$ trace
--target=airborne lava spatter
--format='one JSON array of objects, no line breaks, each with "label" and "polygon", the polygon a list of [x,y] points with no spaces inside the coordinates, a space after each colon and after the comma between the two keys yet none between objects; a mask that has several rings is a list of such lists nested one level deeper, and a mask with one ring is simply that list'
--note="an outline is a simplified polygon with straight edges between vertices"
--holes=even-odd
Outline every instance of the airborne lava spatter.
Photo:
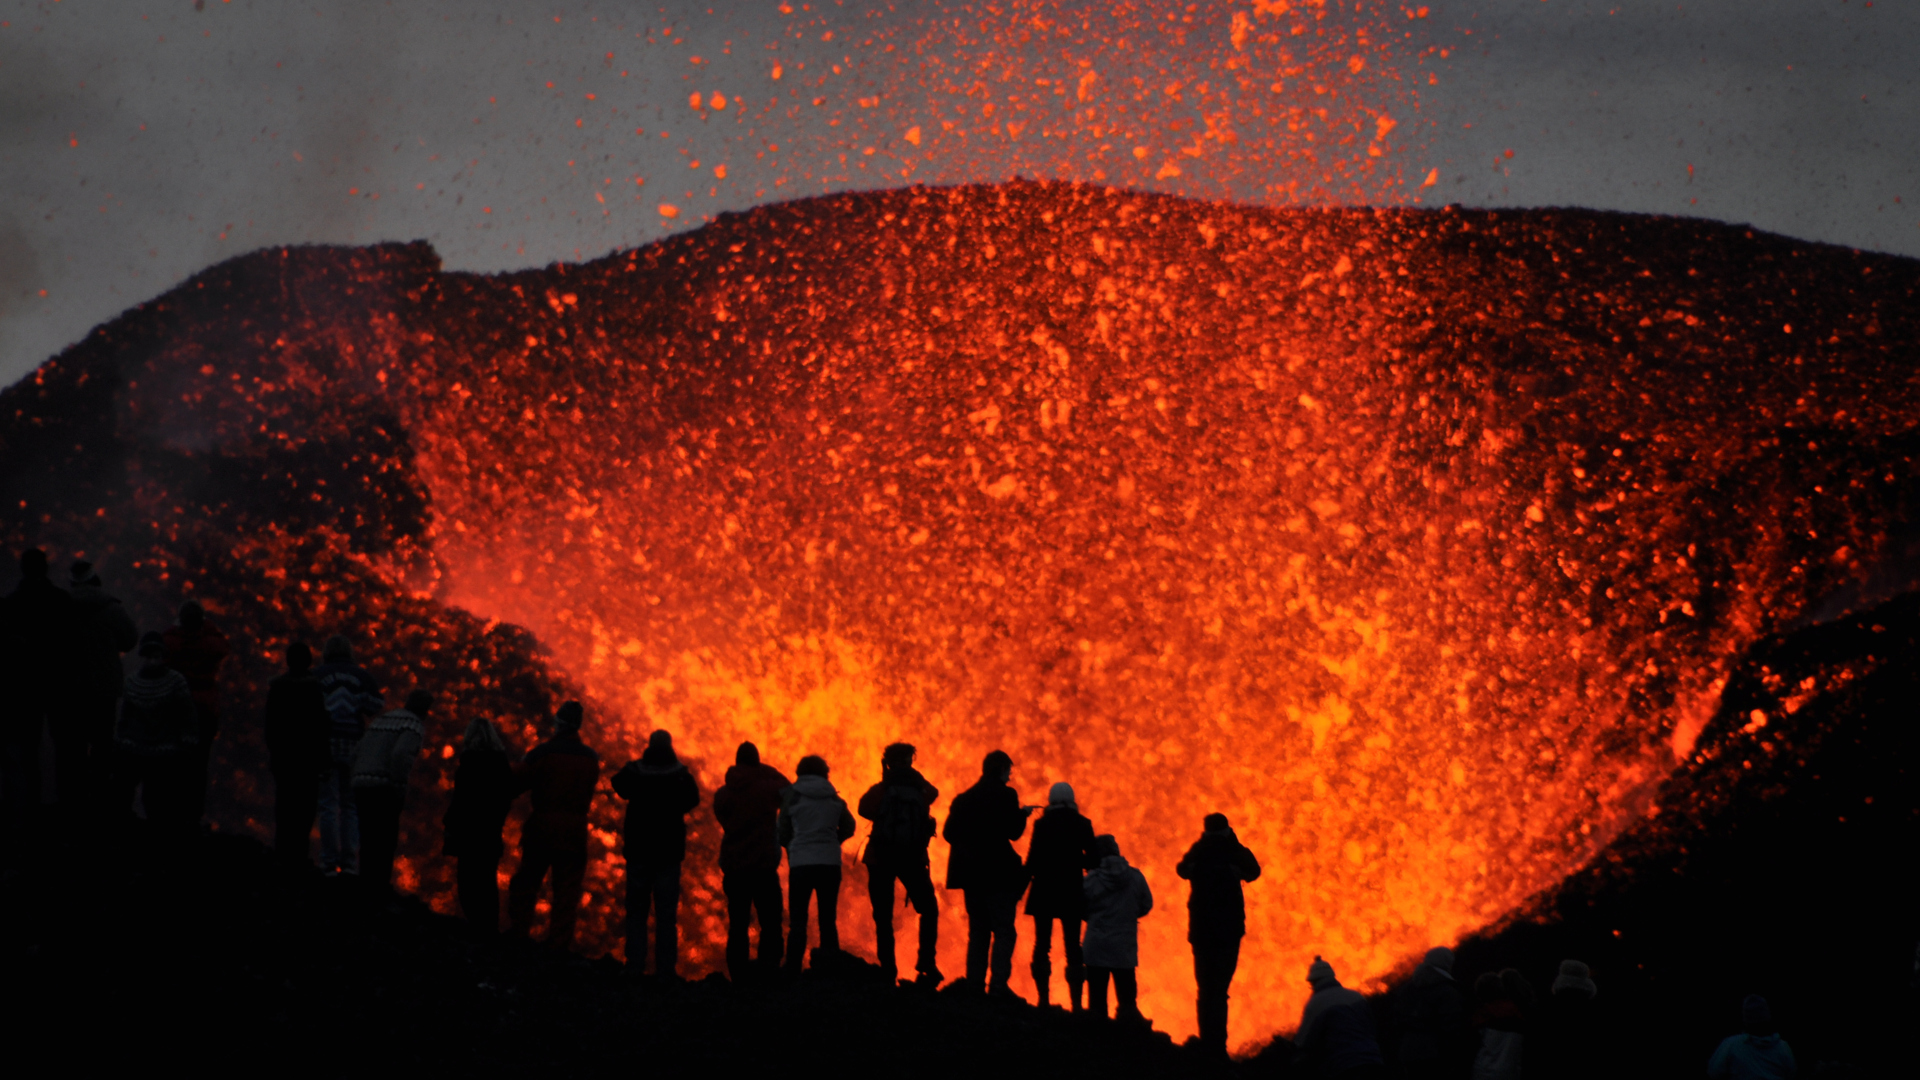
[{"label": "airborne lava spatter", "polygon": [[[405,444],[383,453],[425,502],[427,523],[358,562],[393,584],[529,629],[624,727],[600,740],[613,758],[660,724],[710,764],[750,737],[777,763],[823,752],[844,792],[869,784],[881,745],[906,737],[947,796],[970,784],[986,749],[1008,749],[1023,793],[1064,778],[1155,884],[1161,907],[1142,926],[1144,1008],[1167,1030],[1191,1030],[1191,985],[1175,862],[1208,810],[1227,811],[1269,871],[1249,892],[1250,931],[1235,997],[1237,1042],[1292,1026],[1307,957],[1322,952],[1360,983],[1506,913],[1583,862],[1637,815],[1707,718],[1733,656],[1871,563],[1912,480],[1912,340],[1913,264],[1753,237],[1724,227],[1603,215],[1263,211],[1070,186],[1019,185],[842,197],[764,209],[601,263],[493,278],[437,274],[402,255],[343,263],[330,253],[265,253],[209,273],[198,285],[258,290],[218,317],[193,283],[167,300],[206,313],[135,352],[148,368],[114,393],[135,446],[166,409],[212,459],[299,444],[314,403],[356,401],[388,411]],[[131,327],[113,326],[42,374],[57,383]],[[363,522],[338,519],[309,531],[356,551]],[[959,969],[960,922],[949,913],[942,967]],[[852,943],[869,941],[862,900],[842,920]],[[152,546],[165,549],[166,500],[154,498]],[[12,432],[39,419],[14,391]],[[305,555],[273,571],[299,579]],[[430,855],[424,819],[411,852]]]}]

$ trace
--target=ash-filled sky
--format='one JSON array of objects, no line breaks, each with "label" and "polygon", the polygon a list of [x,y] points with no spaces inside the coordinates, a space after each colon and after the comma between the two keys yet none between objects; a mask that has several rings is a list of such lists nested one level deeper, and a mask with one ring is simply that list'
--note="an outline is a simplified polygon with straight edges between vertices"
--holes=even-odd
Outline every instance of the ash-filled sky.
[{"label": "ash-filled sky", "polygon": [[1052,177],[1267,203],[1591,207],[1709,217],[1814,240],[1920,256],[1920,3],[1898,0],[1717,0],[1681,3],[1512,0],[1474,4],[1275,0],[1204,4],[1132,0],[1082,7],[1057,0],[554,4],[499,0],[0,0],[0,385],[10,384],[98,324],[223,259],[268,245],[429,239],[452,269],[493,271],[597,257],[760,203],[875,186]]}]

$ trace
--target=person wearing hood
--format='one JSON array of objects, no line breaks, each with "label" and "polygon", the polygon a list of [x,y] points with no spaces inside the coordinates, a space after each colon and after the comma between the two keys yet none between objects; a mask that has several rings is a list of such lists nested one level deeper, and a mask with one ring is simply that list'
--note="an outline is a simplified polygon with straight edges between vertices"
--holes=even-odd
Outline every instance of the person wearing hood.
[{"label": "person wearing hood", "polygon": [[165,632],[167,664],[185,676],[192,692],[200,729],[194,753],[185,763],[189,771],[187,796],[196,822],[203,816],[209,777],[210,759],[214,742],[219,732],[219,703],[218,670],[230,651],[229,641],[222,631],[208,619],[204,608],[198,600],[188,599],[179,608],[177,623]]},{"label": "person wearing hood", "polygon": [[1728,1037],[1719,1044],[1709,1061],[1707,1073],[1710,1080],[1788,1080],[1796,1075],[1797,1063],[1789,1046],[1775,1031],[1769,1005],[1765,998],[1758,995],[1749,995],[1742,1003],[1742,1032]]},{"label": "person wearing hood", "polygon": [[285,650],[287,671],[271,680],[263,715],[263,730],[275,792],[274,854],[292,866],[306,866],[317,806],[320,773],[327,761],[330,721],[322,688],[311,672],[313,656],[309,645],[295,640]]},{"label": "person wearing hood", "polygon": [[1197,995],[1198,1042],[1205,1051],[1218,1059],[1227,1055],[1229,994],[1246,928],[1243,883],[1257,880],[1262,869],[1252,852],[1239,842],[1225,814],[1213,813],[1203,818],[1203,833],[1177,865],[1176,874],[1190,882],[1188,940],[1193,952]]},{"label": "person wearing hood", "polygon": [[1012,995],[1009,983],[1017,935],[1015,920],[1020,899],[1026,888],[1025,866],[1011,842],[1023,836],[1032,808],[1023,807],[1010,783],[1012,761],[1004,751],[995,750],[984,756],[981,779],[954,799],[941,836],[951,845],[946,888],[963,890],[968,923],[967,984],[976,991],[984,989],[998,995]]},{"label": "person wearing hood", "polygon": [[727,902],[729,922],[726,954],[729,974],[736,981],[750,977],[750,935],[752,918],[757,912],[760,932],[757,962],[760,973],[776,972],[782,958],[781,898],[778,872],[782,850],[778,842],[777,823],[782,791],[791,783],[776,769],[761,762],[757,746],[750,741],[741,743],[736,752],[736,764],[727,771],[725,784],[715,792],[713,810],[723,832],[720,856],[723,890]]},{"label": "person wearing hood", "polygon": [[479,715],[470,722],[462,738],[449,805],[443,819],[443,853],[455,859],[457,895],[462,915],[474,928],[487,935],[498,934],[500,923],[499,865],[504,853],[503,828],[517,791],[510,751],[496,725],[488,718]]},{"label": "person wearing hood", "polygon": [[1358,1078],[1384,1073],[1384,1059],[1379,1046],[1373,1017],[1362,994],[1341,985],[1331,964],[1316,955],[1307,975],[1314,992],[1305,1006],[1294,1043],[1304,1076],[1327,1078]]},{"label": "person wearing hood", "polygon": [[329,756],[321,775],[317,809],[320,837],[320,868],[330,874],[358,874],[360,858],[360,836],[358,814],[352,786],[352,766],[368,720],[382,711],[384,703],[382,689],[370,673],[356,662],[349,639],[335,634],[324,644],[322,662],[313,670],[322,687],[330,719]]},{"label": "person wearing hood", "polygon": [[850,809],[829,781],[829,764],[820,755],[807,755],[797,764],[795,782],[782,792],[777,827],[780,843],[787,851],[789,874],[789,919],[786,969],[798,974],[806,953],[809,896],[817,896],[820,924],[818,957],[838,955],[837,900],[842,877],[841,845],[854,834],[856,824]]},{"label": "person wearing hood", "polygon": [[425,723],[434,703],[431,693],[417,689],[409,695],[403,708],[389,711],[375,720],[359,743],[353,763],[351,781],[361,829],[362,849],[361,881],[374,889],[384,891],[390,887],[392,866],[397,852],[400,823],[411,773],[424,743]]},{"label": "person wearing hood", "polygon": [[561,949],[572,948],[583,890],[588,850],[588,815],[601,773],[599,755],[580,738],[585,713],[579,701],[567,701],[555,712],[555,735],[531,750],[515,770],[516,789],[530,793],[531,810],[521,832],[521,862],[509,884],[508,904],[510,932],[522,940],[530,937],[539,891],[551,871],[549,922],[545,945]]},{"label": "person wearing hood", "polygon": [[1031,967],[1041,1009],[1049,1004],[1051,985],[1051,946],[1054,922],[1058,921],[1064,951],[1071,1012],[1081,1012],[1085,972],[1080,930],[1086,917],[1086,901],[1083,886],[1086,871],[1099,867],[1100,858],[1091,821],[1079,812],[1071,785],[1060,781],[1050,787],[1048,807],[1034,825],[1025,867],[1031,880],[1025,911],[1033,919],[1035,936]]},{"label": "person wearing hood", "polygon": [[192,752],[200,730],[186,678],[166,665],[164,638],[157,632],[147,632],[137,644],[141,667],[125,681],[115,732],[118,760],[113,811],[124,822],[136,788],[140,788],[141,800],[150,829],[160,838],[172,842],[191,832],[192,819],[184,791],[186,780],[183,762]]},{"label": "person wearing hood", "polygon": [[1396,1016],[1401,1035],[1398,1057],[1404,1076],[1421,1080],[1451,1078],[1463,1072],[1471,1050],[1465,991],[1453,977],[1454,954],[1447,946],[1429,949],[1423,960],[1397,996]]},{"label": "person wearing hood", "polygon": [[1604,1065],[1603,1054],[1608,1041],[1601,1031],[1594,1004],[1598,989],[1586,964],[1569,958],[1561,962],[1534,1038],[1527,1048],[1526,1074],[1563,1080],[1598,1080],[1613,1073]]},{"label": "person wearing hood", "polygon": [[21,581],[0,603],[0,673],[4,673],[7,698],[0,725],[3,782],[11,843],[23,843],[41,804],[40,751],[43,731],[59,723],[60,702],[74,667],[77,611],[70,595],[52,582],[48,557],[40,549],[29,549],[20,556]]},{"label": "person wearing hood", "polygon": [[858,803],[859,815],[873,823],[861,861],[867,868],[869,897],[875,929],[876,952],[887,983],[894,983],[898,974],[893,917],[895,881],[900,882],[919,921],[916,984],[936,988],[942,977],[935,962],[938,932],[938,908],[931,879],[928,847],[936,827],[931,812],[940,792],[915,769],[916,747],[898,741],[884,748],[882,759],[883,778],[864,793]]},{"label": "person wearing hood", "polygon": [[655,975],[677,978],[678,941],[677,922],[681,888],[681,870],[686,850],[686,815],[699,805],[701,794],[689,769],[677,758],[669,731],[654,730],[640,758],[625,765],[612,779],[613,791],[627,802],[623,848],[626,867],[626,958],[628,972],[637,975],[645,970],[647,953],[646,922],[651,908],[655,929]]},{"label": "person wearing hood", "polygon": [[1153,898],[1145,876],[1122,856],[1116,839],[1109,834],[1096,837],[1096,850],[1101,855],[1098,867],[1085,877],[1082,886],[1086,907],[1086,927],[1083,954],[1087,969],[1089,1009],[1097,1018],[1107,1018],[1107,985],[1111,978],[1116,996],[1115,1019],[1136,1023],[1145,1022],[1137,1006],[1138,921],[1152,911]]},{"label": "person wearing hood", "polygon": [[101,805],[111,780],[115,716],[124,681],[123,655],[135,648],[140,636],[122,601],[107,593],[93,563],[83,560],[71,565],[69,590],[75,629],[75,670],[68,697],[52,730],[56,759],[56,796],[70,825],[80,824],[87,804]]}]

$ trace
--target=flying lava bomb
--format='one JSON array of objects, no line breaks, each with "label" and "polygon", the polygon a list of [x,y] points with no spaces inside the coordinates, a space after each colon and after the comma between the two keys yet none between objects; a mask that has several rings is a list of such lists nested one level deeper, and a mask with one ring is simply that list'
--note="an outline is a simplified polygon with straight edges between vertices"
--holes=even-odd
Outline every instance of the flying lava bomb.
[{"label": "flying lava bomb", "polygon": [[[586,696],[590,739],[615,766],[667,726],[710,793],[743,737],[785,769],[802,753],[825,754],[844,793],[872,783],[886,742],[913,741],[944,805],[1003,747],[1025,798],[1062,779],[1150,879],[1160,904],[1142,924],[1142,1008],[1176,1036],[1192,1031],[1192,985],[1176,859],[1218,809],[1262,859],[1235,996],[1236,1045],[1292,1027],[1315,953],[1361,986],[1514,911],[1658,809],[1653,793],[1690,756],[1742,649],[1868,579],[1906,527],[1914,469],[1916,264],[1711,224],[1598,213],[1260,209],[1063,183],[1017,183],[826,197],[760,209],[597,262],[495,276],[444,273],[426,246],[267,249],[220,265],[109,323],[0,397],[0,536],[103,561],[149,626],[188,594],[244,639],[220,762],[242,780],[224,827],[262,821],[249,697],[289,636],[349,632],[397,689],[416,682],[453,699],[430,733],[430,785],[451,783],[443,749],[475,710],[499,715],[524,747],[561,692]],[[586,940],[617,941],[617,806],[598,801]],[[434,799],[409,808],[401,881],[450,909]],[[715,960],[719,931],[710,822],[690,858],[694,966]],[[945,901],[941,967],[960,968],[958,895]],[[841,913],[850,948],[871,950],[864,900]],[[1737,735],[1755,756],[1771,751],[1764,716]]]}]

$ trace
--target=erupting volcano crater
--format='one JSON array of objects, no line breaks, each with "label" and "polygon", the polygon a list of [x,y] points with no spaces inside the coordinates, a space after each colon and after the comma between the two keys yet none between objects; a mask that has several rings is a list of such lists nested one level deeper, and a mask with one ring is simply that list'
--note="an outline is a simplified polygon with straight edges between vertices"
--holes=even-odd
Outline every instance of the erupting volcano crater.
[{"label": "erupting volcano crater", "polygon": [[[426,246],[270,249],[225,263],[99,330],[5,395],[0,431],[6,542],[61,545],[107,563],[151,623],[189,591],[246,641],[229,711],[241,718],[287,636],[350,632],[397,686],[417,681],[456,699],[432,734],[428,784],[451,782],[445,747],[474,709],[500,713],[522,740],[563,685],[587,695],[591,739],[616,766],[658,725],[673,730],[709,793],[743,737],[786,770],[803,753],[825,754],[843,794],[865,789],[886,742],[911,740],[944,800],[973,781],[985,751],[1006,748],[1027,802],[1062,778],[1153,883],[1160,905],[1142,925],[1143,1007],[1167,1031],[1192,1031],[1192,987],[1176,861],[1208,811],[1225,811],[1262,861],[1235,998],[1236,1043],[1292,1026],[1316,952],[1364,986],[1426,949],[1503,918],[1650,814],[1656,787],[1690,755],[1741,650],[1840,591],[1863,588],[1912,520],[1917,264],[1697,222],[1581,212],[1279,211],[1065,185],[1020,184],[840,196],[765,208],[598,262],[492,277],[444,273]],[[433,800],[415,800],[402,879],[449,902]],[[618,856],[595,859],[588,924],[610,946]],[[696,961],[717,955],[716,879],[694,891]],[[942,928],[943,968],[961,967],[957,893]],[[871,947],[864,900],[841,917],[852,948]],[[1771,754],[1765,715],[1756,713],[1739,752]],[[599,842],[617,851],[612,797],[599,804]],[[258,767],[243,740],[221,751],[238,774]],[[689,867],[714,879],[707,825]],[[230,815],[265,819],[243,788]]]}]

